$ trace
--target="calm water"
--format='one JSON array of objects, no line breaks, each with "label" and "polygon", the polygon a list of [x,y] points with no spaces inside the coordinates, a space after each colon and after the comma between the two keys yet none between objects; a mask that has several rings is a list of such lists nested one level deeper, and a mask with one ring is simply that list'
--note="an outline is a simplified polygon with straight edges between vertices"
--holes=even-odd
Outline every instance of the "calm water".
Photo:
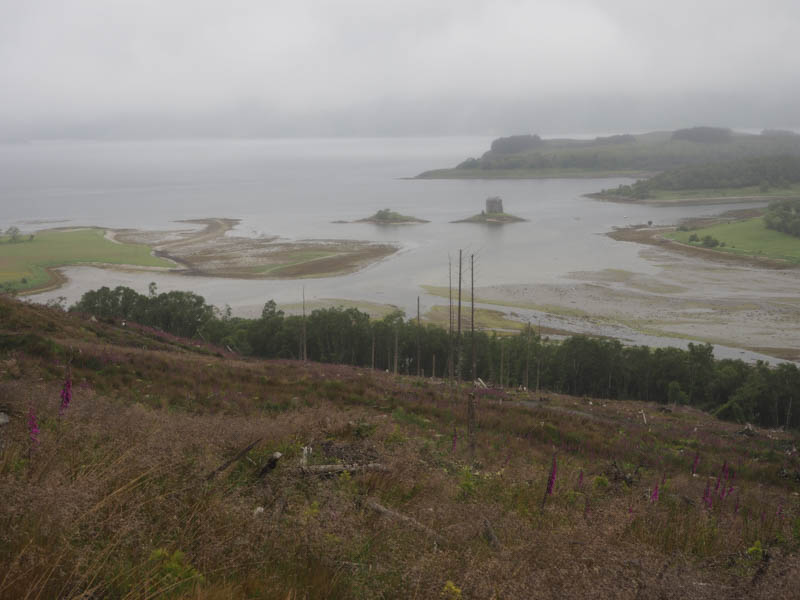
[{"label": "calm water", "polygon": [[[307,298],[349,298],[397,304],[411,313],[420,294],[424,308],[442,301],[425,295],[419,284],[447,285],[447,256],[457,257],[459,247],[476,255],[476,285],[560,282],[571,272],[612,267],[652,274],[655,267],[638,256],[638,245],[615,242],[603,234],[615,226],[641,222],[674,223],[678,218],[724,211],[726,206],[661,208],[600,203],[582,195],[628,180],[435,181],[404,179],[427,169],[453,165],[469,156],[478,156],[489,146],[489,138],[405,138],[401,139],[311,139],[235,141],[117,142],[58,142],[0,145],[0,228],[14,224],[25,230],[65,224],[144,228],[173,228],[175,220],[216,216],[241,219],[238,235],[278,235],[287,239],[342,238],[397,242],[404,248],[397,255],[349,276],[299,281],[247,281],[114,272],[84,266],[65,270],[72,282],[56,292],[38,296],[39,301],[64,294],[72,302],[86,290],[104,285],[127,285],[144,292],[152,279],[163,289],[192,289],[217,306],[228,304],[239,314],[257,314],[266,299],[297,303],[304,284]],[[506,210],[530,221],[501,227],[449,223],[480,211],[487,196],[501,195]],[[368,216],[383,207],[432,221],[425,225],[386,227],[363,224],[332,224],[334,220],[351,220]],[[661,345],[674,342],[627,335],[629,339]]]}]

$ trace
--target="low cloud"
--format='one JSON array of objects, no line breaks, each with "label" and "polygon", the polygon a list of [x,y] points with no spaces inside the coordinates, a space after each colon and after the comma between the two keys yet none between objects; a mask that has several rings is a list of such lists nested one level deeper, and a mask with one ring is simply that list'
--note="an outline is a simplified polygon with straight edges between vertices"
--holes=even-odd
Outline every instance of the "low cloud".
[{"label": "low cloud", "polygon": [[146,0],[95,0],[20,2],[0,0],[0,137],[105,137],[431,134],[596,131],[658,128],[708,123],[747,127],[798,126],[795,107],[800,99],[800,54],[794,51],[800,8],[796,1],[736,2],[672,2],[549,0],[338,1]]}]

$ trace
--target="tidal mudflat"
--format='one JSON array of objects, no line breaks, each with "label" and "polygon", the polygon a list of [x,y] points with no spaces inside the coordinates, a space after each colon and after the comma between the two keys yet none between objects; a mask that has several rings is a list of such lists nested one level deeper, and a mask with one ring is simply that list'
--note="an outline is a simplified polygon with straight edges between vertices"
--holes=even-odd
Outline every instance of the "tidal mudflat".
[{"label": "tidal mudflat", "polygon": [[156,255],[171,259],[183,267],[184,274],[239,279],[325,277],[350,273],[393,254],[398,248],[390,244],[355,240],[327,239],[284,241],[277,237],[245,237],[228,234],[239,221],[235,219],[195,219],[186,223],[205,226],[199,230],[153,231],[124,231],[115,233],[115,239],[129,243],[146,244],[153,248]]}]

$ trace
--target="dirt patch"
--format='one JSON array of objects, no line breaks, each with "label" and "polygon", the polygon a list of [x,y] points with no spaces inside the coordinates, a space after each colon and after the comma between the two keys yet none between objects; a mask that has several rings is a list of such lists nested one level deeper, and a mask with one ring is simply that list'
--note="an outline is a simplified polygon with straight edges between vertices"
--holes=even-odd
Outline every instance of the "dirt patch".
[{"label": "dirt patch", "polygon": [[354,240],[323,240],[281,241],[276,237],[251,238],[228,235],[239,220],[217,218],[183,221],[187,223],[205,225],[201,230],[147,231],[119,231],[114,234],[116,240],[153,246],[155,255],[172,260],[184,268],[183,273],[190,275],[248,279],[287,279],[309,277],[327,277],[353,272],[393,254],[398,248],[393,245]]}]

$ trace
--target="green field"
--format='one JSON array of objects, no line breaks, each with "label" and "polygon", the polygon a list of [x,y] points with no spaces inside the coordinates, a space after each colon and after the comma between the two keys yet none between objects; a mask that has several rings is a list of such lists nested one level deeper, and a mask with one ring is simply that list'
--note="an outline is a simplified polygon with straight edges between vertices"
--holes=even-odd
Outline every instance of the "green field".
[{"label": "green field", "polygon": [[757,217],[746,220],[687,231],[677,231],[666,236],[677,241],[702,248],[702,242],[689,242],[689,237],[694,233],[701,241],[707,234],[726,245],[713,248],[717,250],[742,255],[780,259],[795,263],[800,263],[800,238],[766,228],[761,217]]},{"label": "green field", "polygon": [[6,237],[0,237],[0,286],[17,291],[28,292],[45,288],[53,284],[55,278],[47,269],[77,264],[96,263],[154,267],[173,267],[173,263],[164,259],[153,256],[149,247],[141,245],[115,243],[106,239],[102,229],[87,228],[72,230],[51,230],[38,232],[30,242],[27,234],[21,236],[19,242],[12,242]]},{"label": "green field", "polygon": [[765,191],[758,186],[753,186],[734,188],[704,189],[676,190],[651,190],[649,200],[676,200],[698,198],[759,198],[772,199],[788,197],[800,197],[800,184],[793,184],[783,188],[773,187]]}]

